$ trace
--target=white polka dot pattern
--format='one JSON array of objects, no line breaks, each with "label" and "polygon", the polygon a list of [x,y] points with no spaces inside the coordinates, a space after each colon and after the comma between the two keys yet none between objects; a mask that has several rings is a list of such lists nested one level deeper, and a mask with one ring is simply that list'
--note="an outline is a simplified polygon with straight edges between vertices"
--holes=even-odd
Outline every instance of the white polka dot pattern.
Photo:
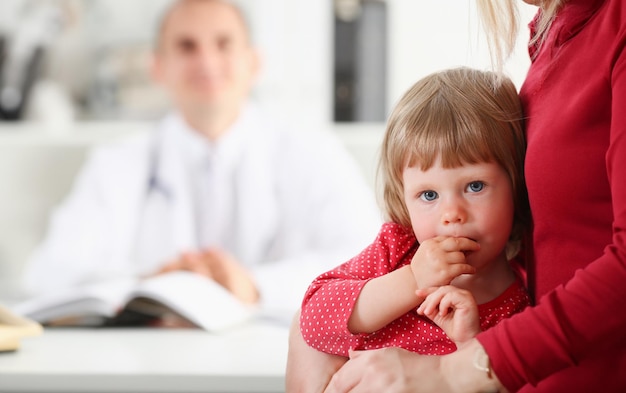
[{"label": "white polka dot pattern", "polygon": [[[324,352],[338,355],[347,356],[349,349],[375,349],[385,347],[401,347],[422,354],[446,354],[454,351],[456,346],[439,327],[428,319],[413,312],[408,313],[379,330],[369,334],[353,334],[348,331],[347,325],[359,293],[368,280],[390,272],[409,263],[418,247],[418,243],[411,229],[395,223],[385,223],[374,242],[358,255],[345,263],[315,279],[308,289],[303,300],[300,326],[303,337],[310,346]],[[529,304],[529,298],[521,282],[516,282],[497,298],[485,304],[479,305],[481,329],[485,330],[502,320],[520,311]]]}]

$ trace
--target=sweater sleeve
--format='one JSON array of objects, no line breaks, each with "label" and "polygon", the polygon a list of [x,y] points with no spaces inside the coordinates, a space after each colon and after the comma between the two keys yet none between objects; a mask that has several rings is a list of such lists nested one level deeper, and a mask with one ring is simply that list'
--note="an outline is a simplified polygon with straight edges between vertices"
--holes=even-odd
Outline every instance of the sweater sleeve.
[{"label": "sweater sleeve", "polygon": [[385,274],[395,270],[404,259],[405,255],[414,250],[417,244],[412,232],[408,229],[392,223],[386,223],[382,227],[374,242],[356,256],[340,266],[321,275],[315,279],[306,292],[302,305],[300,326],[303,337],[310,346],[324,352],[338,355],[347,356],[349,349],[360,346],[367,334],[353,334],[347,329],[348,322],[358,297],[364,285],[371,279]]}]

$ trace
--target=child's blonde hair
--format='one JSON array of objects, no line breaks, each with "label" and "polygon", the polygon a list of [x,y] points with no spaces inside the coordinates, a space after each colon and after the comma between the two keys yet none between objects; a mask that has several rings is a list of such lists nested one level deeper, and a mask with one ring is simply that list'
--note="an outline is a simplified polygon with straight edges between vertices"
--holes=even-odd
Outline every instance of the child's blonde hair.
[{"label": "child's blonde hair", "polygon": [[440,158],[443,166],[449,168],[484,162],[495,162],[502,166],[508,174],[512,185],[515,205],[515,219],[510,240],[519,240],[527,222],[528,206],[523,171],[523,162],[525,151],[525,140],[523,132],[522,110],[516,88],[509,78],[493,72],[481,71],[463,67],[434,73],[420,80],[405,93],[390,116],[383,141],[378,170],[383,182],[382,193],[384,209],[389,219],[407,227],[411,225],[403,194],[403,171],[408,166],[417,166],[426,171]]}]

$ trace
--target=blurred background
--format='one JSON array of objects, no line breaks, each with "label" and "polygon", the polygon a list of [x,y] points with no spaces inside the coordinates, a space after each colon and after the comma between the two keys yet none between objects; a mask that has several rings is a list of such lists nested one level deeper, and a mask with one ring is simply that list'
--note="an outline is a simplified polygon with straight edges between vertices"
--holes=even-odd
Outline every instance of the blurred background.
[{"label": "blurred background", "polygon": [[[153,36],[160,16],[171,0],[1,0],[0,5],[0,296],[10,293],[23,265],[33,248],[41,239],[53,208],[68,191],[88,149],[95,144],[132,132],[149,130],[168,108],[166,96],[151,80],[149,74]],[[296,127],[329,129],[340,136],[372,185],[378,148],[387,114],[404,91],[418,79],[435,70],[461,65],[488,68],[491,64],[475,10],[475,0],[238,0],[238,4],[246,11],[255,42],[263,56],[263,69],[254,93],[260,104]],[[536,9],[519,0],[522,16],[517,50],[505,68],[519,88],[529,64],[525,43],[528,35],[526,26]]]},{"label": "blurred background", "polygon": [[[240,0],[252,27],[255,40],[263,55],[264,69],[256,90],[256,96],[263,104],[296,122],[384,122],[388,110],[409,85],[424,75],[439,68],[460,65],[488,67],[489,61],[476,15],[474,1],[438,0]],[[169,0],[4,0],[0,6],[0,119],[4,121],[42,121],[46,122],[152,120],[162,115],[167,105],[165,96],[151,81],[148,73],[155,27]],[[506,68],[517,83],[521,82],[527,65],[523,36],[520,40],[520,50]],[[523,20],[528,21],[534,12],[534,7],[524,6]]]}]

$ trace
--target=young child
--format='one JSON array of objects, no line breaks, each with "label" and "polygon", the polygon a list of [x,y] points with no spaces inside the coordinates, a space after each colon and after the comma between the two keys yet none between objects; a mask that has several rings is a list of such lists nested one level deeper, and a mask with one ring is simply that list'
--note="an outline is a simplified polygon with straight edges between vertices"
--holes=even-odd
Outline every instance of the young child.
[{"label": "young child", "polygon": [[423,354],[444,354],[455,351],[457,345],[526,307],[529,303],[527,292],[511,260],[517,252],[528,209],[523,174],[523,161],[525,149],[521,108],[515,85],[502,75],[465,68],[457,68],[431,74],[417,82],[402,98],[390,117],[383,143],[379,170],[383,177],[383,199],[388,222],[383,225],[375,241],[357,256],[314,280],[303,299],[300,323],[301,332],[307,343],[319,351],[348,357],[348,351],[395,346]]}]

